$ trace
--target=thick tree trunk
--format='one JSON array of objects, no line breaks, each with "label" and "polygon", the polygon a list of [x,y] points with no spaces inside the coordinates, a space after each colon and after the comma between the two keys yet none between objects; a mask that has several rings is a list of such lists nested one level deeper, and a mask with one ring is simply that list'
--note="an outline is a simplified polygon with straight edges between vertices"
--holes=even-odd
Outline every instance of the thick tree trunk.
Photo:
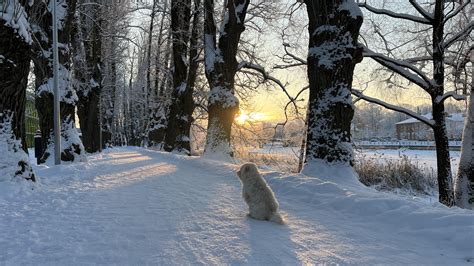
[{"label": "thick tree trunk", "polygon": [[215,154],[218,156],[234,156],[230,145],[232,124],[239,109],[239,102],[234,93],[234,78],[237,70],[238,64],[236,57],[241,34],[245,28],[244,24],[249,2],[248,0],[232,0],[226,1],[224,19],[220,28],[219,43],[216,43],[216,26],[214,20],[214,4],[213,0],[204,0],[205,15],[204,30],[205,62],[206,76],[209,84],[210,90],[208,101],[208,123],[205,150],[205,155]]},{"label": "thick tree trunk", "polygon": [[[200,0],[194,0],[193,24],[190,38],[188,34],[189,29],[188,22],[190,19],[190,10],[191,0],[177,1],[174,11],[172,8],[173,50],[174,68],[172,102],[168,118],[168,125],[166,134],[164,147],[166,151],[173,151],[184,152],[189,155],[191,154],[190,135],[190,131],[193,120],[194,104],[193,95],[198,65],[197,59],[198,49],[197,44],[199,36],[199,20]],[[190,46],[189,55],[189,67],[184,60],[187,56],[187,47],[188,41]]]},{"label": "thick tree trunk", "polygon": [[362,60],[362,49],[358,46],[357,41],[362,21],[362,14],[356,4],[351,0],[325,1],[305,0],[309,21],[309,46],[307,62],[307,70],[310,88],[306,153],[306,165],[316,160],[322,160],[329,163],[336,163],[351,164],[353,159],[351,143],[350,127],[354,112],[351,95],[353,73],[355,65]]},{"label": "thick tree trunk", "polygon": [[[53,94],[52,81],[53,77],[52,60],[52,54],[48,52],[52,47],[52,37],[51,26],[52,16],[48,8],[47,3],[39,2],[35,2],[34,5],[35,12],[33,20],[35,24],[35,31],[36,39],[41,41],[41,45],[36,45],[34,60],[35,67],[36,101],[35,103],[38,110],[44,152],[40,162],[45,162],[53,152]],[[77,100],[77,96],[71,84],[70,64],[71,60],[70,55],[71,34],[72,25],[76,4],[76,0],[68,0],[67,3],[58,4],[58,9],[64,9],[65,15],[58,23],[58,40],[61,45],[59,47],[59,89],[61,93],[60,97],[61,127],[62,144],[61,149],[61,160],[65,161],[86,160],[84,153],[84,147],[75,128],[75,107]]]},{"label": "thick tree trunk", "polygon": [[432,113],[435,124],[433,127],[436,146],[439,195],[439,202],[440,202],[448,206],[454,206],[454,194],[452,180],[452,175],[450,161],[449,146],[445,118],[444,101],[438,102],[438,98],[444,94],[444,9],[444,1],[440,0],[437,0],[435,6],[433,25],[433,75],[434,87],[431,88],[432,108],[433,108]]},{"label": "thick tree trunk", "polygon": [[[2,11],[9,15],[8,11],[13,11],[8,6],[4,6],[0,13],[0,121],[0,149],[1,153],[0,166],[1,171],[0,180],[23,178],[28,180],[35,181],[35,176],[29,162],[25,134],[24,116],[25,114],[26,92],[27,83],[30,66],[30,40],[25,39],[26,36],[19,36],[18,30],[8,25],[6,21],[2,19]],[[23,7],[28,1],[4,3],[6,5],[19,5],[15,7],[17,11],[24,12]],[[23,16],[26,22],[26,13],[20,13],[19,16]]]},{"label": "thick tree trunk", "polygon": [[77,107],[77,112],[79,119],[82,134],[82,138],[85,149],[87,152],[92,153],[99,151],[100,147],[99,115],[99,93],[100,89],[94,88],[85,96],[79,96],[79,99]]},{"label": "thick tree trunk", "polygon": [[[99,25],[95,23],[86,23],[88,18],[78,15],[77,34],[80,38],[76,40],[74,48],[76,61],[75,77],[79,85],[76,89],[79,100],[77,106],[77,112],[79,119],[84,147],[87,152],[92,153],[96,152],[100,150],[100,137],[99,106],[100,94],[102,87],[102,79],[101,40]],[[89,24],[92,28],[85,26]],[[79,18],[84,18],[80,22]]]}]

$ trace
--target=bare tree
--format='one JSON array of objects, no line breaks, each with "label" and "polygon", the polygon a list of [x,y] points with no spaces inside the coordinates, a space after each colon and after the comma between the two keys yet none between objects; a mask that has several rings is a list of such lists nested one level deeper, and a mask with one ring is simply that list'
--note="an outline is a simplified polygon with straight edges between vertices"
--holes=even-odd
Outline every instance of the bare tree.
[{"label": "bare tree", "polygon": [[[445,79],[445,51],[450,48],[453,44],[469,35],[474,26],[472,22],[454,34],[446,35],[445,30],[445,24],[465,8],[470,1],[456,7],[441,0],[434,1],[430,6],[431,12],[413,0],[408,3],[416,10],[417,14],[401,13],[382,8],[377,8],[362,2],[359,5],[374,13],[414,23],[427,25],[431,32],[429,56],[418,58],[397,59],[371,50],[365,46],[364,57],[370,57],[390,71],[423,89],[431,97],[432,113],[432,119],[428,119],[410,110],[389,104],[381,100],[366,96],[359,91],[353,90],[354,95],[370,102],[378,104],[392,110],[402,112],[421,121],[433,129],[436,146],[439,194],[439,201],[448,206],[454,206],[454,198],[448,141],[445,117],[445,100],[451,97],[458,99],[465,99],[452,91],[446,92]],[[426,61],[432,61],[431,76],[422,69]]]},{"label": "bare tree", "polygon": [[102,72],[103,64],[101,50],[102,52],[101,21],[102,7],[99,1],[91,2],[84,0],[79,0],[78,5],[78,11],[75,18],[76,19],[72,33],[75,37],[73,42],[74,62],[74,70],[75,87],[78,97],[77,112],[79,119],[83,143],[86,151],[91,153],[96,152],[100,149],[100,135],[99,108],[100,94],[102,87]]},{"label": "bare tree", "polygon": [[198,72],[199,39],[200,35],[200,20],[201,0],[194,0],[193,19],[191,34],[189,37],[189,27],[188,22],[191,17],[191,0],[184,1],[172,1],[173,55],[174,68],[173,77],[173,84],[172,103],[170,107],[168,118],[168,124],[166,133],[164,150],[169,151],[177,151],[191,154],[191,147],[190,143],[191,139],[190,134],[191,125],[193,121],[193,114],[195,106],[193,96],[196,79]]},{"label": "bare tree", "polygon": [[167,117],[167,113],[169,105],[168,97],[165,94],[165,89],[168,85],[169,73],[169,64],[171,52],[169,48],[171,30],[167,29],[170,24],[165,22],[170,18],[169,1],[165,0],[161,8],[161,13],[159,29],[157,33],[158,35],[155,48],[155,66],[154,81],[155,79],[154,89],[150,91],[148,99],[149,120],[147,124],[146,134],[149,146],[156,146],[161,147],[164,139],[166,128],[168,124]]}]

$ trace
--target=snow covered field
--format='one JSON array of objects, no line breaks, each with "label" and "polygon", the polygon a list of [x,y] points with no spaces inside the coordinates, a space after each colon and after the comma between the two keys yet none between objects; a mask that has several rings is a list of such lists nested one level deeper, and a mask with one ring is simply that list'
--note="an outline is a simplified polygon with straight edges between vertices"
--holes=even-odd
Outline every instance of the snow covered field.
[{"label": "snow covered field", "polygon": [[265,177],[275,192],[287,221],[285,226],[246,218],[246,207],[240,196],[240,185],[235,173],[237,165],[133,148],[116,148],[88,158],[89,162],[49,167],[34,167],[40,180],[38,185],[3,182],[0,186],[0,265],[89,265],[97,264],[142,265],[237,264],[268,265],[317,263],[332,264],[360,264],[459,265],[472,263],[474,259],[474,212],[455,208],[449,209],[437,203],[429,203],[417,198],[409,198],[375,191],[360,184],[352,176],[321,176],[287,175],[276,172],[265,172]]}]

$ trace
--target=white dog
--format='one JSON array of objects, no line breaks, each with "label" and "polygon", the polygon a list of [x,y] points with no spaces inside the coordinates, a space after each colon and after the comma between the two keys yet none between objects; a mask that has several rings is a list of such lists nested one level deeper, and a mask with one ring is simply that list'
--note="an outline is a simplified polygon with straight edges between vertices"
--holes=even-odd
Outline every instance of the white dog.
[{"label": "white dog", "polygon": [[261,177],[255,164],[247,163],[242,165],[237,174],[242,184],[242,195],[249,208],[249,217],[259,220],[267,220],[281,224],[285,223],[278,211],[279,205],[273,192],[264,179]]}]

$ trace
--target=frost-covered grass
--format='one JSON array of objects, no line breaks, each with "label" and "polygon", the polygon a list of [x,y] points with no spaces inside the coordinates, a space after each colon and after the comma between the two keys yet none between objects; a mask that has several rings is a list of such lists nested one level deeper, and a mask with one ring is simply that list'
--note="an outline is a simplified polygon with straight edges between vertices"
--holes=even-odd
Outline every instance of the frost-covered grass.
[{"label": "frost-covered grass", "polygon": [[399,191],[406,192],[417,195],[417,194],[434,195],[437,188],[437,180],[436,173],[433,169],[421,164],[417,161],[410,159],[407,155],[403,155],[397,160],[388,160],[368,158],[361,156],[355,161],[354,167],[359,176],[359,180],[366,186],[371,186],[379,190],[390,191]]},{"label": "frost-covered grass", "polygon": [[266,168],[284,172],[293,173],[297,172],[298,168],[298,152],[297,148],[292,149],[290,148],[279,148],[275,147],[273,148],[269,148],[262,150],[256,151],[252,149],[243,148],[239,148],[234,150],[236,158],[241,162],[251,162],[257,164],[258,166]]}]

